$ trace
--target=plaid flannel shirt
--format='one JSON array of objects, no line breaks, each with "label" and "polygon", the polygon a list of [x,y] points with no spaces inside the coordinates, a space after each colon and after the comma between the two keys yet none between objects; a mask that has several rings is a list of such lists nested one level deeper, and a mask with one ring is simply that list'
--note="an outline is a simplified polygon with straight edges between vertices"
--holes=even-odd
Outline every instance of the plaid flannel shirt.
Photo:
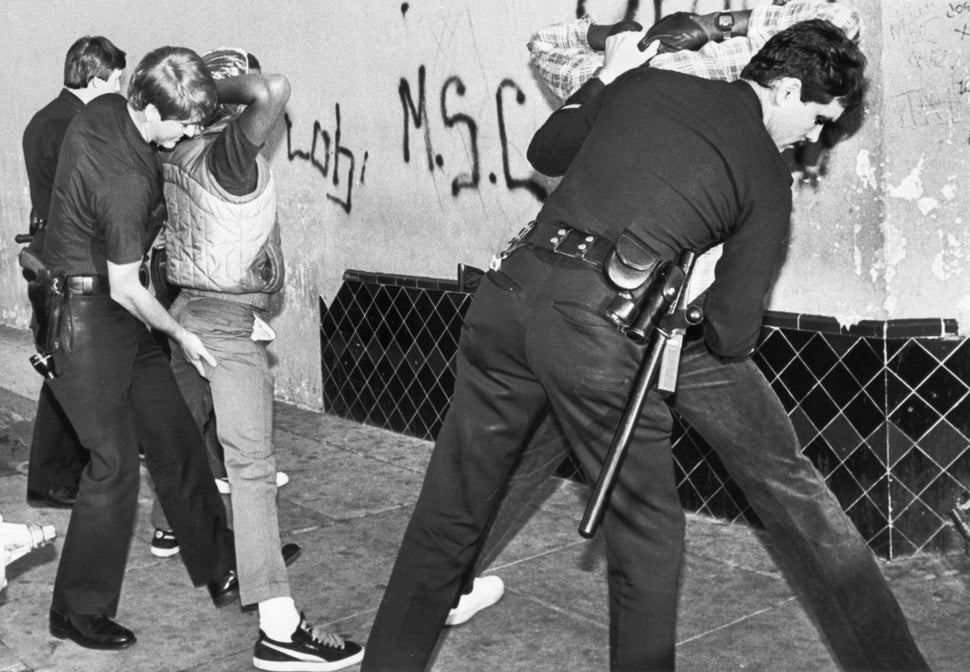
[{"label": "plaid flannel shirt", "polygon": [[[857,12],[844,6],[822,0],[791,1],[784,5],[768,5],[752,8],[746,36],[729,38],[721,42],[709,42],[697,51],[682,51],[660,54],[651,61],[651,67],[672,70],[712,79],[731,81],[738,79],[743,68],[772,35],[798,22],[816,18],[828,20],[853,38],[860,32],[860,20]],[[581,19],[552,25],[539,30],[529,39],[530,60],[537,68],[544,82],[560,100],[565,100],[602,67],[604,55],[590,48],[585,36],[593,20],[587,15]]]}]

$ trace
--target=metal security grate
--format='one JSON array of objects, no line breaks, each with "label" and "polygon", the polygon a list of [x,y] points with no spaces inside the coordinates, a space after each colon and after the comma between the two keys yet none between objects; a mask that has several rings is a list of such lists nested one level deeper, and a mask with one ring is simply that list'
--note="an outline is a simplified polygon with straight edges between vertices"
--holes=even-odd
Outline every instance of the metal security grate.
[{"label": "metal security grate", "polygon": [[[945,551],[964,547],[947,515],[970,481],[970,348],[966,339],[940,338],[941,334],[884,337],[887,330],[882,322],[870,331],[880,336],[853,334],[837,329],[805,327],[806,317],[776,314],[775,327],[769,317],[755,360],[788,412],[807,456],[811,459],[872,548],[887,559],[925,550]],[[454,360],[463,318],[472,296],[454,281],[349,272],[329,308],[320,301],[324,404],[328,412],[364,423],[433,441],[450,402],[455,373]],[[674,426],[673,445],[679,490],[686,509],[733,521],[760,524],[741,492],[705,441],[678,418]],[[583,480],[575,463],[568,460],[558,469],[560,475]]]}]

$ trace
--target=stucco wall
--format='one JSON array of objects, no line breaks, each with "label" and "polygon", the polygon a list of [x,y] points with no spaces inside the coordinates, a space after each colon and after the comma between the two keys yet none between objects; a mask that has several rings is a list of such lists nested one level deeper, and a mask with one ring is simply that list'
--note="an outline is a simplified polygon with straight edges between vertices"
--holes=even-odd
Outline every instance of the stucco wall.
[{"label": "stucco wall", "polygon": [[[530,68],[525,44],[531,32],[542,25],[573,18],[582,6],[601,21],[616,21],[633,5],[642,24],[652,23],[656,4],[664,15],[677,10],[716,11],[724,2],[576,0],[490,2],[455,0],[399,2],[302,0],[130,3],[117,0],[4,0],[0,14],[8,38],[0,42],[0,86],[6,92],[0,126],[0,323],[26,327],[30,315],[15,260],[14,234],[23,230],[30,208],[19,138],[32,113],[58,93],[65,50],[81,34],[105,34],[129,53],[129,70],[148,49],[168,43],[204,50],[234,44],[257,53],[266,70],[286,73],[293,86],[286,120],[269,151],[277,178],[288,279],[272,320],[280,336],[271,348],[279,397],[313,407],[321,405],[317,298],[329,303],[346,268],[453,278],[458,262],[484,267],[492,253],[539,209],[538,195],[555,184],[533,173],[523,156],[532,133],[553,108]],[[970,322],[970,302],[963,267],[970,244],[970,233],[960,214],[967,206],[967,64],[965,38],[955,31],[968,16],[946,19],[946,8],[960,3],[852,0],[862,13],[866,29],[864,44],[876,75],[868,122],[857,135],[831,151],[819,189],[799,188],[791,250],[772,298],[772,309],[857,318],[958,317],[963,328]],[[763,3],[734,1],[735,9]],[[413,119],[424,114],[420,129]]]}]

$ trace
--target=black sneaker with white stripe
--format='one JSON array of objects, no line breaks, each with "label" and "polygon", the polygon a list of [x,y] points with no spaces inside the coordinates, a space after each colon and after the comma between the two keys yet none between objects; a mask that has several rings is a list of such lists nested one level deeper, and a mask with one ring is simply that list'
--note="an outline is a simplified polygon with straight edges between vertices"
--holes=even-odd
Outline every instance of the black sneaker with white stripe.
[{"label": "black sneaker with white stripe", "polygon": [[335,646],[314,636],[312,628],[302,613],[300,623],[289,642],[277,641],[267,637],[261,629],[254,649],[253,664],[257,669],[275,672],[329,672],[345,668],[358,663],[363,659],[363,646],[345,639],[342,647]]}]

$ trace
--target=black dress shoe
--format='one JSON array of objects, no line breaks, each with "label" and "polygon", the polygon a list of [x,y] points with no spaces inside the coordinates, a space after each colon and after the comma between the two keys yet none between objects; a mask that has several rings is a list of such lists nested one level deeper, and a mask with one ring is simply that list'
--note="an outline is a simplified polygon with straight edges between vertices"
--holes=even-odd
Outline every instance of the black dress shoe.
[{"label": "black dress shoe", "polygon": [[61,639],[70,639],[80,646],[93,649],[116,650],[127,648],[137,642],[133,632],[113,621],[105,615],[63,615],[51,608],[49,615],[49,630],[52,635]]},{"label": "black dress shoe", "polygon": [[281,552],[285,566],[289,566],[299,558],[302,552],[301,548],[298,544],[292,543],[286,543],[281,548]]},{"label": "black dress shoe", "polygon": [[[239,598],[238,576],[235,570],[231,570],[221,577],[208,581],[207,587],[214,604],[218,609],[226,606]],[[281,553],[286,566],[291,565],[302,553],[301,547],[294,543],[286,543],[281,548]]]},{"label": "black dress shoe", "polygon": [[27,489],[27,503],[33,507],[66,508],[71,508],[75,504],[76,496],[78,491],[77,487],[63,487],[42,491]]},{"label": "black dress shoe", "polygon": [[207,582],[207,587],[213,602],[218,609],[227,606],[239,598],[239,587],[237,574],[235,570],[230,570],[220,577],[211,580]]}]

